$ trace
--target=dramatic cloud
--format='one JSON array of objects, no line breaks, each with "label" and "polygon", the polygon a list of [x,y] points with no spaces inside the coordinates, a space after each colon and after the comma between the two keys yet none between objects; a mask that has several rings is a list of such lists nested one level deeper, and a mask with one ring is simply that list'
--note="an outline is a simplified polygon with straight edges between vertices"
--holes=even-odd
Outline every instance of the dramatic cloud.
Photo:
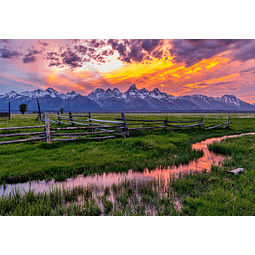
[{"label": "dramatic cloud", "polygon": [[12,40],[6,39],[0,39],[0,43],[2,43],[9,44],[11,41]]},{"label": "dramatic cloud", "polygon": [[240,60],[238,61],[244,62],[251,59],[255,59],[255,42],[252,42],[252,43],[244,45],[242,45],[241,50],[235,52],[234,56],[233,54],[233,59],[236,60]]},{"label": "dramatic cloud", "polygon": [[49,45],[49,44],[45,42],[40,42],[42,41],[38,40],[39,43],[45,47]]},{"label": "dramatic cloud", "polygon": [[[159,87],[165,92],[176,96],[190,94],[204,94],[210,96],[219,96],[223,94],[233,94],[249,102],[255,102],[255,40],[219,39],[206,40],[196,39],[191,40],[151,39],[64,39],[49,40],[45,39],[11,40],[1,39],[0,44],[0,76],[13,81],[19,87],[21,83],[40,88],[52,86],[64,92],[74,90],[84,95],[99,87],[106,89],[117,87],[122,91],[126,90],[131,84],[136,84],[139,89],[144,88],[151,90]],[[2,86],[7,90],[7,79]]]},{"label": "dramatic cloud", "polygon": [[208,40],[198,40],[195,39],[191,40],[172,40],[172,47],[170,50],[171,55],[174,57],[173,61],[180,63],[185,63],[185,66],[188,67],[195,64],[204,59],[208,59],[213,57],[232,48],[235,49],[240,49],[244,45],[248,44],[251,40],[224,39],[214,40],[206,39]]},{"label": "dramatic cloud", "polygon": [[6,48],[0,48],[1,57],[4,58],[8,59],[18,56],[22,55],[22,54],[14,50],[15,51],[10,50]]},{"label": "dramatic cloud", "polygon": [[152,55],[156,58],[160,59],[163,55],[163,51],[152,52],[164,42],[162,41],[164,40],[152,39],[140,39],[124,40],[110,39],[106,42],[111,46],[113,50],[116,50],[119,54],[119,59],[124,62],[128,63],[135,62],[140,62],[146,59],[148,59],[148,56],[152,53]]},{"label": "dramatic cloud", "polygon": [[25,55],[25,57],[23,59],[23,63],[28,63],[35,62],[37,60],[35,56],[36,54],[40,54],[41,52],[42,51],[34,50],[29,50],[29,53]]}]

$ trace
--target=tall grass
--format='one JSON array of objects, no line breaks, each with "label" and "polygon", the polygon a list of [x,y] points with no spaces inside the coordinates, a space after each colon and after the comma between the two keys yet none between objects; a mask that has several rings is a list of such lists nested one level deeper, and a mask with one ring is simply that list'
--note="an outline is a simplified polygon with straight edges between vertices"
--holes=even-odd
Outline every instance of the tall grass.
[{"label": "tall grass", "polygon": [[123,215],[179,215],[179,212],[175,204],[176,200],[171,188],[164,185],[165,181],[160,179],[147,182],[130,181],[126,180],[119,184],[108,187],[102,188],[95,186],[76,187],[70,189],[56,188],[48,192],[41,192],[37,193],[33,190],[24,193],[18,190],[13,190],[9,195],[0,197],[0,215],[27,215],[34,216],[38,215],[45,216],[69,216],[76,215],[74,216]]},{"label": "tall grass", "polygon": [[[245,115],[231,114],[231,123],[229,129],[220,128],[214,130],[206,131],[202,128],[194,128],[179,130],[164,130],[138,131],[130,132],[130,137],[125,139],[119,138],[102,141],[84,141],[80,140],[71,142],[55,142],[48,144],[41,142],[33,142],[5,145],[1,145],[0,150],[0,183],[11,183],[22,182],[32,180],[44,179],[48,180],[53,178],[58,181],[81,174],[87,175],[97,173],[126,171],[131,168],[134,171],[141,171],[145,168],[152,169],[159,167],[163,168],[169,166],[182,164],[202,156],[202,151],[195,151],[191,149],[191,144],[211,137],[255,131],[255,119]],[[168,118],[170,120],[185,120],[198,119],[204,116],[204,122],[206,126],[213,125],[224,122],[227,118],[227,114],[185,114],[131,114],[126,114],[127,118],[160,119]],[[11,120],[4,119],[0,119],[0,127],[13,126],[38,125],[38,121],[35,120],[37,116],[32,114],[12,115]],[[112,120],[116,117],[120,117],[120,114],[93,114],[94,118],[99,118]],[[51,115],[50,119],[57,119],[55,115]]]},{"label": "tall grass", "polygon": [[[219,143],[214,143],[209,145],[209,149],[215,152],[230,155],[230,158],[225,159],[222,167],[213,166],[211,172],[202,174],[198,173],[191,175],[186,175],[182,178],[176,179],[171,185],[176,193],[176,195],[182,197],[182,202],[183,206],[181,215],[255,215],[255,192],[254,194],[255,186],[255,148],[254,144],[255,140],[255,136],[242,136],[244,137],[234,138],[223,140]],[[244,168],[244,172],[238,175],[234,175],[229,171],[240,167]]]}]

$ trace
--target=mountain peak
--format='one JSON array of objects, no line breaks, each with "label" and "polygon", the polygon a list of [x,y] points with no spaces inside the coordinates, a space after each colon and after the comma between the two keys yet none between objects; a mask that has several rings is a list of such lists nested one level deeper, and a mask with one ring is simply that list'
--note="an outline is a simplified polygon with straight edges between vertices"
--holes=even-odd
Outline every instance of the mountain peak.
[{"label": "mountain peak", "polygon": [[74,91],[70,91],[72,92],[68,92],[67,94],[76,94],[76,92]]},{"label": "mountain peak", "polygon": [[135,84],[131,85],[129,89],[128,90],[128,91],[133,90],[138,90]]},{"label": "mountain peak", "polygon": [[145,88],[144,88],[140,90],[143,94],[144,93],[150,92]]},{"label": "mountain peak", "polygon": [[50,87],[45,90],[48,92],[58,92],[56,90]]},{"label": "mountain peak", "polygon": [[116,92],[120,92],[118,88],[114,88],[113,91]]},{"label": "mountain peak", "polygon": [[155,92],[162,92],[157,88],[156,88],[152,91]]}]

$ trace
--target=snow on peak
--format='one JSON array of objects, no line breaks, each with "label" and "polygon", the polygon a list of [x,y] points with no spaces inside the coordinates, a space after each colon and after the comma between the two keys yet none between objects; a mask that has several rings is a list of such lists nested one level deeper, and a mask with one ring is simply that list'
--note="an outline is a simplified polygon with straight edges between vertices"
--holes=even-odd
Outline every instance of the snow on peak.
[{"label": "snow on peak", "polygon": [[38,89],[33,91],[24,91],[19,94],[14,91],[9,92],[1,96],[0,97],[0,98],[7,97],[10,99],[16,99],[21,97],[25,97],[29,99],[30,100],[37,98],[42,98],[45,96],[50,96],[51,98],[55,98],[59,97],[63,99],[73,98],[79,95],[80,95],[73,91],[66,94],[62,93],[61,94],[52,88],[49,88],[45,90]]},{"label": "snow on peak", "polygon": [[56,90],[50,87],[45,90],[50,93],[53,92],[58,92]]},{"label": "snow on peak", "polygon": [[217,99],[225,103],[232,104],[237,105],[235,106],[240,106],[240,104],[241,100],[237,98],[233,95],[226,95],[222,96],[222,97],[218,99],[217,97]]},{"label": "snow on peak", "polygon": [[114,88],[113,91],[116,92],[120,92],[118,88]]},{"label": "snow on peak", "polygon": [[20,95],[14,91],[12,91],[5,93],[5,94],[0,96],[0,98],[8,97],[6,98],[10,99],[16,99],[20,97]]},{"label": "snow on peak", "polygon": [[73,98],[77,96],[79,96],[79,94],[74,91],[70,92],[69,91],[66,95],[65,94],[63,99]]},{"label": "snow on peak", "polygon": [[131,86],[130,87],[127,91],[137,91],[138,90],[135,84],[134,84]]}]

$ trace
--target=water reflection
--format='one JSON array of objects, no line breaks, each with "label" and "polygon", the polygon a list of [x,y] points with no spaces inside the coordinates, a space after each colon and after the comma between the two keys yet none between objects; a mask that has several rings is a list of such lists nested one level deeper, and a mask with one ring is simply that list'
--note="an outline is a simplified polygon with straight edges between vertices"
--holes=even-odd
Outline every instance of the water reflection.
[{"label": "water reflection", "polygon": [[2,184],[0,187],[0,196],[4,194],[9,194],[13,188],[17,188],[27,191],[29,190],[29,188],[33,189],[37,192],[43,191],[47,191],[55,187],[61,187],[70,188],[83,185],[84,186],[92,184],[105,187],[113,184],[114,183],[118,183],[126,179],[129,180],[153,180],[154,178],[163,177],[167,182],[170,178],[170,176],[177,174],[181,172],[188,172],[201,171],[205,169],[209,172],[212,164],[217,165],[224,160],[225,157],[221,155],[213,153],[208,150],[207,145],[215,141],[219,142],[221,140],[227,138],[232,138],[241,136],[246,135],[254,135],[255,133],[246,133],[246,134],[226,136],[221,137],[217,138],[212,138],[193,144],[192,147],[194,149],[202,149],[205,155],[198,159],[187,164],[182,164],[177,167],[173,166],[164,169],[158,168],[150,171],[146,169],[142,172],[136,172],[131,169],[124,173],[105,173],[100,175],[96,174],[92,176],[86,176],[80,175],[75,178],[70,178],[63,182],[56,182],[53,180],[47,182],[43,181],[36,182],[36,181],[19,184],[7,184],[5,191]]}]

